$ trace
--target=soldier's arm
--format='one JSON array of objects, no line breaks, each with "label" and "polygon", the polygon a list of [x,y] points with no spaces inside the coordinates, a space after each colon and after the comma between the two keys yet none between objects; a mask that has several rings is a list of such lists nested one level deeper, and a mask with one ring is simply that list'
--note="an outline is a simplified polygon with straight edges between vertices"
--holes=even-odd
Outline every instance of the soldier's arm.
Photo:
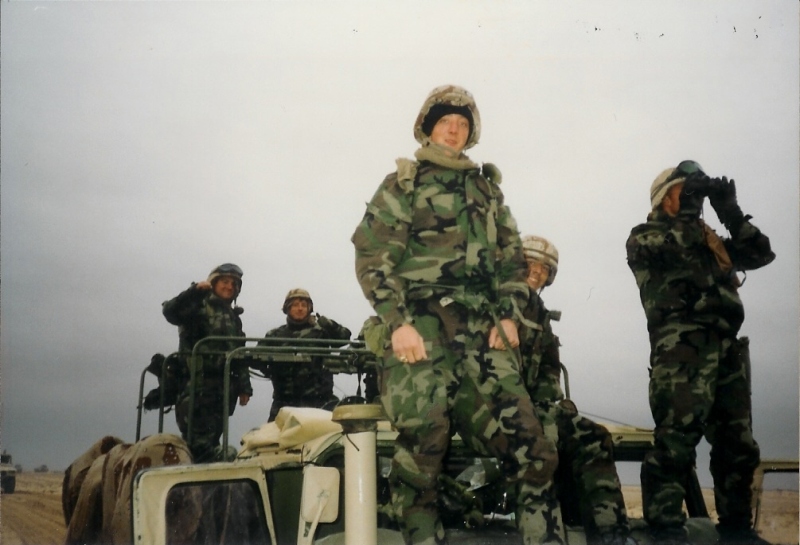
[{"label": "soldier's arm", "polygon": [[550,335],[545,335],[545,339],[542,347],[542,357],[537,378],[536,388],[538,400],[551,401],[559,401],[565,398],[561,383],[561,375],[560,344],[559,338],[550,331]]},{"label": "soldier's arm", "polygon": [[723,241],[736,268],[742,271],[758,269],[772,262],[776,256],[772,250],[769,238],[749,221],[749,217],[745,216],[745,220],[738,229],[735,237]]},{"label": "soldier's arm", "polygon": [[405,281],[393,273],[405,251],[409,235],[412,216],[410,198],[397,182],[396,175],[392,174],[386,178],[367,207],[364,217],[357,227],[352,237],[356,255],[355,265],[357,278],[364,294],[380,317],[393,331],[405,323],[411,323],[412,319],[405,305]]},{"label": "soldier's arm", "polygon": [[247,362],[239,360],[232,360],[232,375],[231,379],[234,383],[237,396],[246,395],[249,399],[253,394],[253,390],[250,379],[249,367]]},{"label": "soldier's arm", "polygon": [[351,337],[351,331],[347,328],[337,322],[336,321],[321,315],[317,315],[317,322],[324,332],[326,338],[349,340]]},{"label": "soldier's arm", "polygon": [[194,317],[200,308],[202,300],[208,292],[202,283],[192,283],[190,287],[182,292],[177,296],[170,300],[162,303],[162,312],[167,321],[174,325],[184,325]]},{"label": "soldier's arm", "polygon": [[696,220],[675,221],[669,228],[658,228],[648,223],[637,226],[632,231],[626,243],[627,261],[632,270],[651,269],[667,270],[684,268],[688,259],[694,254],[693,247],[697,245],[704,245],[703,232]]},{"label": "soldier's arm", "polygon": [[498,247],[501,257],[497,269],[499,289],[498,314],[501,319],[513,319],[519,327],[518,317],[527,304],[529,292],[525,279],[527,275],[527,267],[522,250],[521,239],[516,222],[508,208],[503,203],[501,194],[498,200],[497,230]]}]

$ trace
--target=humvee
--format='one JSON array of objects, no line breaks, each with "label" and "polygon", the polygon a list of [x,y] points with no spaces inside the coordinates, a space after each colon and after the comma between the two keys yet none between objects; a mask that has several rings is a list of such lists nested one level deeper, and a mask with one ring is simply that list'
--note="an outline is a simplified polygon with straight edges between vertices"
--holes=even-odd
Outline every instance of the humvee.
[{"label": "humvee", "polygon": [[[359,392],[330,411],[318,409],[284,408],[276,421],[244,435],[240,450],[234,461],[141,469],[132,484],[132,525],[135,544],[166,545],[178,534],[176,509],[188,492],[204,498],[203,518],[214,518],[213,535],[198,536],[196,543],[230,542],[305,545],[387,545],[404,543],[393,519],[387,478],[396,435],[379,405],[367,403]],[[456,434],[445,461],[441,508],[449,543],[472,544],[519,543],[496,463],[471,451]],[[344,347],[332,348],[342,341],[274,339],[285,346],[244,346],[226,354],[225,377],[233,359],[247,359],[253,369],[268,365],[302,365],[318,357],[333,373],[352,373],[360,378],[375,360],[362,341],[352,341]],[[690,472],[685,505],[688,516],[686,525],[691,543],[711,545],[718,536],[705,504],[695,471]],[[653,442],[652,430],[616,424],[605,424],[613,436],[616,461],[640,461]],[[575,503],[568,483],[558,483],[569,544],[579,545],[588,543],[577,514],[569,507]],[[643,520],[631,519],[633,537],[642,545],[651,542]],[[223,453],[228,448],[227,389],[221,411],[224,416]],[[140,379],[137,441],[141,430],[141,402],[147,368]],[[565,392],[569,396],[568,374],[564,372]],[[163,424],[163,406],[159,411],[159,432]],[[797,461],[787,465],[797,471]],[[759,489],[753,507],[758,508]]]},{"label": "humvee", "polygon": [[0,489],[3,493],[8,494],[14,493],[16,485],[16,475],[17,471],[13,463],[11,455],[4,451],[0,456]]}]

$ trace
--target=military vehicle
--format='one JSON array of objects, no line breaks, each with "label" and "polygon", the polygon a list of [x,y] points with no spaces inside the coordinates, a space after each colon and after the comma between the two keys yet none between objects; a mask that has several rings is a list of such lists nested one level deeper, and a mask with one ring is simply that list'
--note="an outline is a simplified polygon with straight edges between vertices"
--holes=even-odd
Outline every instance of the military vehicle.
[{"label": "military vehicle", "polygon": [[[184,535],[179,516],[188,494],[215,500],[203,500],[203,520],[213,520],[213,529],[197,536],[195,543],[231,542],[306,545],[387,545],[404,543],[393,520],[387,478],[396,433],[385,419],[380,405],[367,403],[360,395],[360,385],[356,396],[345,400],[331,412],[318,409],[285,408],[276,421],[246,434],[235,461],[150,468],[139,471],[132,483],[132,531],[135,544],[160,545],[171,543],[172,536]],[[500,473],[494,460],[483,458],[470,451],[456,434],[445,462],[441,508],[450,544],[489,544],[518,543],[519,537],[513,527],[513,514],[507,509]],[[336,373],[351,373],[361,377],[374,363],[374,358],[361,341],[353,341],[343,348],[331,348],[342,341],[275,339],[290,346],[243,347],[226,354],[226,371],[235,357],[249,360],[252,369],[270,365],[302,365],[320,357],[326,367]],[[708,513],[695,472],[691,472],[685,505],[689,518],[686,525],[692,543],[715,544],[718,536]],[[618,461],[640,461],[654,440],[651,430],[607,423],[615,444],[615,456]],[[569,486],[564,486],[562,505],[570,545],[586,544],[587,540],[576,513],[570,511]],[[632,519],[633,537],[642,545],[650,542],[644,521]],[[222,446],[228,444],[227,398],[220,409],[226,418]],[[775,471],[797,470],[796,460],[785,466],[772,465]],[[140,408],[147,369],[143,370],[140,383]],[[141,430],[141,407],[137,422],[137,441]],[[568,375],[564,372],[565,392],[569,396]],[[163,423],[163,406],[159,411],[159,432]],[[165,359],[162,375],[171,357]]]},{"label": "military vehicle", "polygon": [[14,493],[16,486],[16,475],[17,471],[13,463],[11,455],[4,451],[0,456],[0,489],[2,493],[9,494]]}]

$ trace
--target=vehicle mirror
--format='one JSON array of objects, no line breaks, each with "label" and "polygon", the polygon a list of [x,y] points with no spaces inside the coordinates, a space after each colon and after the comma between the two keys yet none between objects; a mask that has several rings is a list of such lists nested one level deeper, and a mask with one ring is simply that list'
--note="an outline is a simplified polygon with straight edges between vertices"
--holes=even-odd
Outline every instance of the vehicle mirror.
[{"label": "vehicle mirror", "polygon": [[314,525],[321,522],[326,523],[334,522],[338,516],[340,474],[337,468],[307,465],[304,470],[301,505],[301,519]]}]

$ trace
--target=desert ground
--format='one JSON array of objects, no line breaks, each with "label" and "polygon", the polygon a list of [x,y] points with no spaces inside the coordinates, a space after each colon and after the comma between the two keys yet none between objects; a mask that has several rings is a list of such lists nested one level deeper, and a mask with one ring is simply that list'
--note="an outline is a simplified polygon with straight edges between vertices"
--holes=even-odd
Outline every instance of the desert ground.
[{"label": "desert ground", "polygon": [[[63,472],[40,473],[26,472],[17,476],[16,493],[0,496],[0,545],[54,545],[63,543],[65,528],[61,504],[61,487]],[[769,491],[764,494],[762,501],[765,515],[759,529],[763,537],[773,544],[798,545],[798,491]],[[627,486],[623,490],[630,517],[641,517],[641,503],[639,487]],[[707,505],[713,506],[713,496],[710,490],[704,490]],[[717,514],[710,508],[712,519]]]}]

